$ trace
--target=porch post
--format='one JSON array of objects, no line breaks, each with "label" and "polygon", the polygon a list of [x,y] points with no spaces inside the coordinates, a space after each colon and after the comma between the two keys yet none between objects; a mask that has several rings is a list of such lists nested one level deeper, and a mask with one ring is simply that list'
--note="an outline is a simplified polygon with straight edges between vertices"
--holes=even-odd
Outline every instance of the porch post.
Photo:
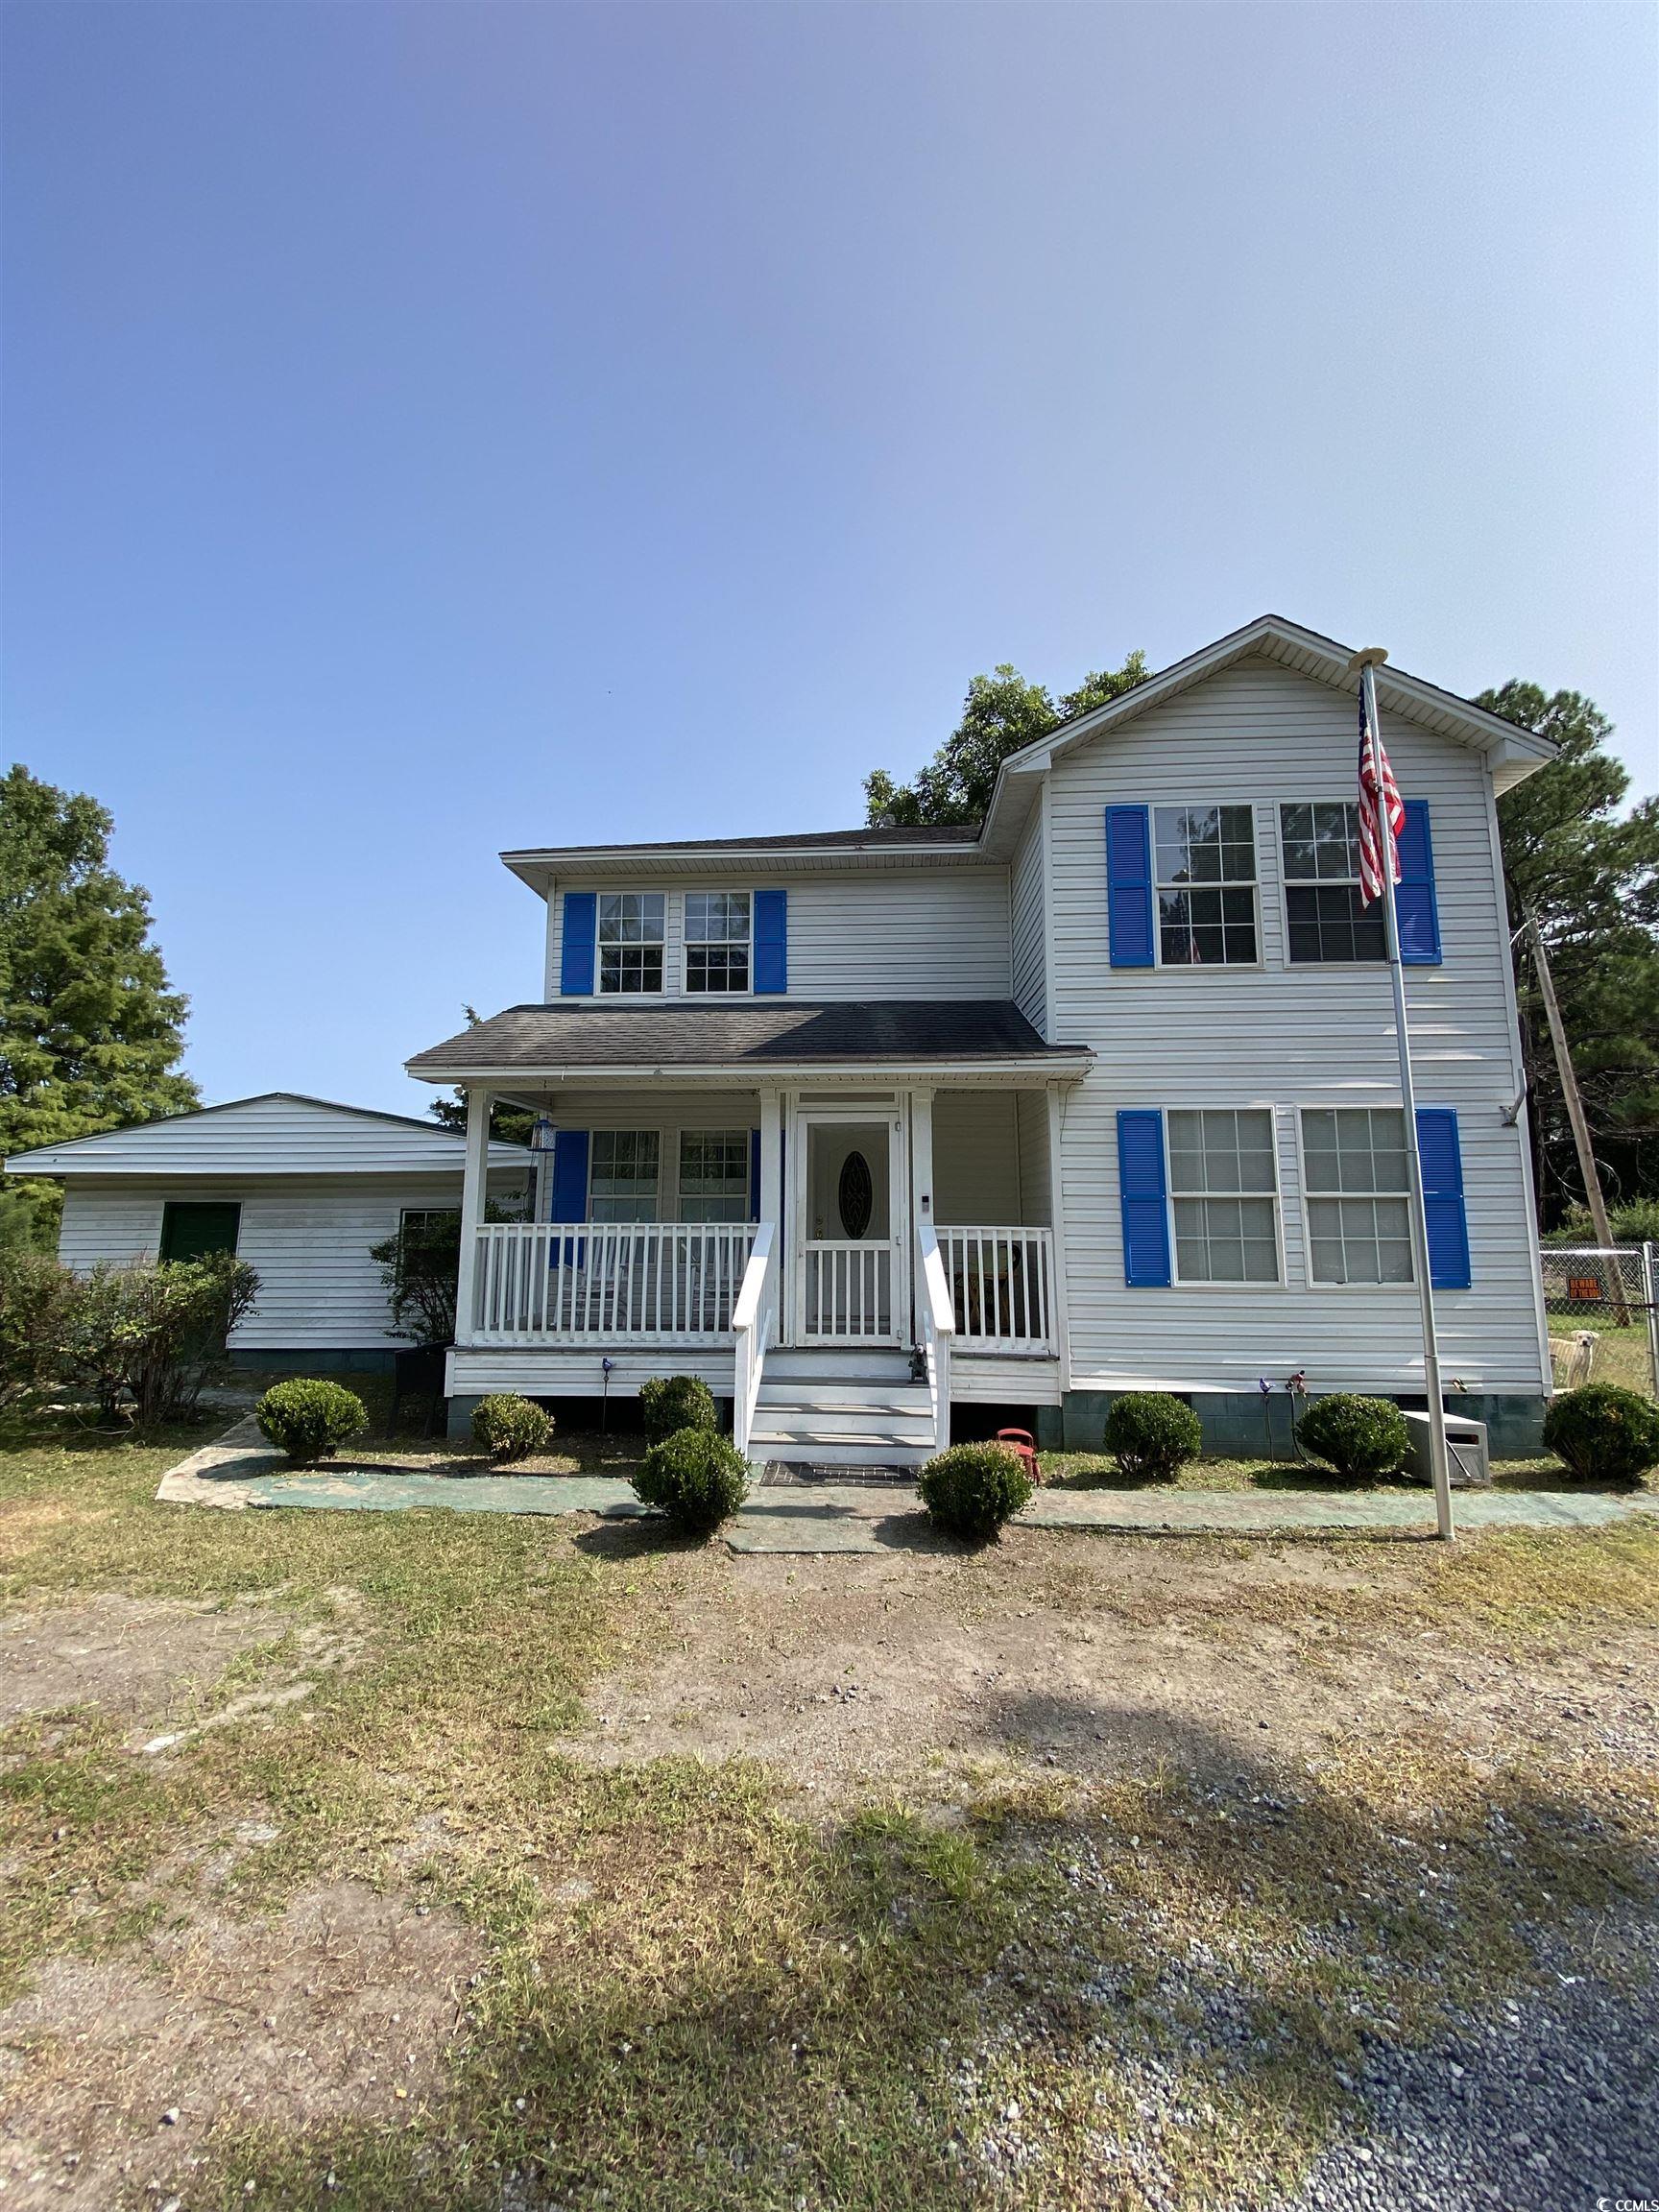
[{"label": "porch post", "polygon": [[1050,1227],[1054,1271],[1053,1310],[1059,1366],[1058,1381],[1063,1393],[1070,1389],[1071,1372],[1066,1248],[1064,1179],[1062,1158],[1063,1096],[1060,1085],[1050,1085],[1046,1091]]},{"label": "porch post", "polygon": [[934,1227],[932,1118],[933,1092],[929,1089],[910,1092],[910,1183],[905,1268],[911,1302],[911,1344],[921,1342],[921,1300],[925,1294],[919,1264],[918,1232],[922,1226]]},{"label": "porch post", "polygon": [[918,1230],[923,1226],[934,1227],[932,1118],[933,1090],[911,1091],[911,1179],[909,1238],[913,1248]]},{"label": "porch post", "polygon": [[[760,1130],[759,1152],[759,1220],[781,1223],[783,1212],[781,1190],[781,1105],[780,1093],[775,1090],[762,1090],[759,1095]],[[782,1257],[780,1243],[779,1258]]]},{"label": "porch post", "polygon": [[477,1249],[477,1230],[484,1217],[486,1200],[490,1115],[493,1094],[489,1090],[468,1086],[466,1092],[468,1107],[456,1305],[456,1344],[468,1344],[472,1338]]}]

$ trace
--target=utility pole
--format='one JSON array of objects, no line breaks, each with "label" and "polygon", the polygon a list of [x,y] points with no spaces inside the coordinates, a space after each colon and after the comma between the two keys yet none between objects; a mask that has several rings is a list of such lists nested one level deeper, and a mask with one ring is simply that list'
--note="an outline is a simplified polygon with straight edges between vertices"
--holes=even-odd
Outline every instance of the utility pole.
[{"label": "utility pole", "polygon": [[[1613,1240],[1588,1127],[1563,1025],[1546,948],[1531,910],[1525,910],[1525,926],[1538,979],[1566,1107],[1597,1238],[1602,1250],[1612,1253]],[[1613,1269],[1615,1308],[1619,1326],[1629,1326],[1630,1318],[1622,1270]]]}]

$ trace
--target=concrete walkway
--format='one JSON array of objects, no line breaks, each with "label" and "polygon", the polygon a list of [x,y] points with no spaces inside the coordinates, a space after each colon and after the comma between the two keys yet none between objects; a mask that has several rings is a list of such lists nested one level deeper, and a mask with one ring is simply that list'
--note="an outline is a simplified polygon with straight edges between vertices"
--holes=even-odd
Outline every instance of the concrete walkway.
[{"label": "concrete walkway", "polygon": [[[156,1494],[158,1500],[237,1510],[293,1507],[342,1511],[387,1511],[416,1508],[554,1516],[587,1514],[621,1519],[646,1514],[627,1481],[609,1477],[516,1475],[451,1466],[442,1473],[346,1462],[308,1475],[289,1471],[282,1456],[264,1444],[251,1416],[165,1474]],[[1019,1518],[1019,1526],[1046,1529],[1146,1534],[1311,1535],[1371,1532],[1411,1538],[1433,1533],[1432,1504],[1427,1491],[1404,1488],[1360,1492],[1287,1488],[1240,1490],[1041,1488]],[[954,1548],[932,1528],[909,1480],[758,1483],[723,1537],[734,1553],[811,1554]],[[1659,1512],[1659,1493],[1616,1494],[1542,1489],[1462,1492],[1455,1500],[1455,1526],[1468,1532],[1496,1527],[1588,1528]]]}]

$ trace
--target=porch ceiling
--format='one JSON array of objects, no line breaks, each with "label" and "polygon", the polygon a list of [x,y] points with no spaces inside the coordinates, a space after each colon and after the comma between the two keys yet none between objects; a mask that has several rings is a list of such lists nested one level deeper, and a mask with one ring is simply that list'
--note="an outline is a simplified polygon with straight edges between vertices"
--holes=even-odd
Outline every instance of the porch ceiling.
[{"label": "porch ceiling", "polygon": [[1083,1074],[1094,1056],[1084,1046],[1048,1046],[1011,1000],[841,1001],[783,1001],[665,1005],[528,1004],[511,1008],[417,1055],[406,1064],[411,1075],[427,1081],[639,1076],[715,1077],[748,1085],[799,1072],[820,1077],[841,1069],[866,1076],[879,1070],[909,1074],[1053,1079]]}]

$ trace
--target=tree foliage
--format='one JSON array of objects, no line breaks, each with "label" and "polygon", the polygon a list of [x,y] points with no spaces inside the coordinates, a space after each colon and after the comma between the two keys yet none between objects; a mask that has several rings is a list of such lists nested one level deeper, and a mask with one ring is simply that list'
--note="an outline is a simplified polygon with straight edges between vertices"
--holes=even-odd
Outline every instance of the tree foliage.
[{"label": "tree foliage", "polygon": [[[1545,941],[1597,1158],[1610,1204],[1659,1194],[1659,800],[1650,797],[1623,812],[1630,778],[1606,744],[1613,727],[1593,702],[1574,690],[1547,694],[1535,685],[1513,680],[1481,695],[1477,703],[1558,744],[1558,757],[1498,801],[1511,927],[1530,910]],[[1516,941],[1516,977],[1541,1217],[1547,1230],[1561,1221],[1585,1196],[1532,961],[1523,941]]]},{"label": "tree foliage", "polygon": [[[493,1141],[528,1145],[536,1117],[529,1111],[496,1097],[491,1102],[490,1134]],[[465,1134],[468,1118],[467,1098],[464,1089],[457,1088],[452,1097],[439,1097],[430,1101],[428,1111],[444,1128],[459,1134]],[[468,1028],[478,1025],[482,1019],[472,1005],[467,1004],[463,1009]]]},{"label": "tree foliage", "polygon": [[976,823],[985,815],[999,767],[1007,757],[1139,685],[1150,674],[1139,650],[1131,653],[1119,669],[1090,672],[1075,689],[1054,700],[1045,685],[1029,683],[1009,663],[998,664],[990,676],[976,675],[970,685],[960,724],[910,783],[899,786],[885,770],[876,770],[864,780],[869,823],[909,827]]},{"label": "tree foliage", "polygon": [[[0,782],[0,1155],[61,1142],[186,1110],[200,1103],[195,1084],[179,1072],[187,1000],[170,990],[161,953],[152,940],[148,895],[108,866],[111,815],[89,796],[58,790],[15,764]],[[48,1185],[12,1180],[0,1191],[0,1241],[52,1242],[57,1197]]]}]

